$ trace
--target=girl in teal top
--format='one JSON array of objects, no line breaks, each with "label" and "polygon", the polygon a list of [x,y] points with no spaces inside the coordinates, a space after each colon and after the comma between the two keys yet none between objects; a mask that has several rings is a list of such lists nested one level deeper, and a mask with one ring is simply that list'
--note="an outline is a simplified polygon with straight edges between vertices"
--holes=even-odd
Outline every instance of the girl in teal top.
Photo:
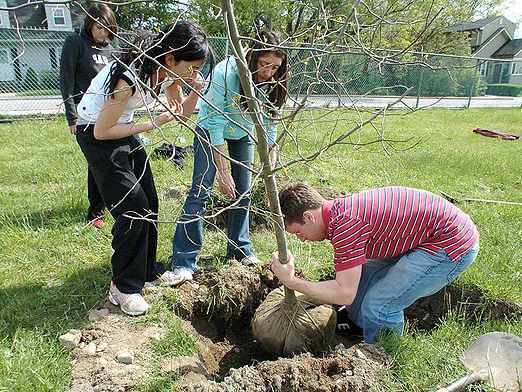
[{"label": "girl in teal top", "polygon": [[[237,200],[228,212],[227,233],[227,256],[247,264],[254,264],[259,260],[253,253],[251,241],[249,237],[249,219],[251,172],[235,162],[239,162],[248,167],[252,168],[254,155],[254,127],[246,104],[234,58],[227,58],[214,67],[210,86],[206,95],[199,103],[199,114],[194,141],[194,168],[191,188],[183,207],[173,239],[173,251],[171,259],[174,274],[178,276],[179,282],[192,280],[197,258],[203,244],[203,223],[206,205],[217,173],[220,193]],[[262,103],[262,115],[270,146],[270,161],[273,166],[276,161],[276,135],[277,125],[273,120],[279,110],[285,102],[287,94],[287,55],[285,51],[277,47],[281,43],[278,37],[273,31],[262,31],[252,40],[245,56],[256,88],[257,97]],[[227,155],[234,161],[230,162],[222,156]],[[228,152],[224,152],[226,141]]]}]

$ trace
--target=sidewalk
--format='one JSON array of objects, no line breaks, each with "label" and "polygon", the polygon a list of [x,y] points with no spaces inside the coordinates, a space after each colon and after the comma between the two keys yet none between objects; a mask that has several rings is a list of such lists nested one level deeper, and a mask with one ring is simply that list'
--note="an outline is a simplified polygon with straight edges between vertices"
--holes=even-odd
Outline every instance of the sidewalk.
[{"label": "sidewalk", "polygon": [[[10,115],[14,116],[21,115],[37,115],[41,114],[54,115],[63,113],[62,97],[57,96],[20,97],[10,95],[0,95],[0,115]],[[327,107],[334,108],[339,105],[344,108],[364,107],[367,108],[381,108],[398,99],[398,96],[361,96],[341,97],[340,103],[337,96],[309,96],[307,107],[312,108]],[[481,96],[472,98],[470,108],[520,108],[522,105],[522,97]],[[468,98],[462,97],[448,97],[444,98],[426,97],[419,100],[418,108],[466,108],[468,104]],[[417,101],[417,97],[405,97],[402,102],[395,105],[394,108],[408,108],[412,109],[416,108]],[[303,98],[297,97],[297,103]],[[288,101],[286,105],[292,105]]]}]

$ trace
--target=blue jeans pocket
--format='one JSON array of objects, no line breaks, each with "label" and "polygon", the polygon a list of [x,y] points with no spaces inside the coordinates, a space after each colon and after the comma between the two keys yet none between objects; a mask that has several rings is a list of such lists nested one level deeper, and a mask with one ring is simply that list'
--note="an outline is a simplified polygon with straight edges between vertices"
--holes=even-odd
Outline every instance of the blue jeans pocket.
[{"label": "blue jeans pocket", "polygon": [[475,259],[478,253],[478,249],[476,250],[474,249],[469,251],[457,261],[454,262],[454,266],[448,274],[447,278],[448,284],[452,281],[469,267]]}]

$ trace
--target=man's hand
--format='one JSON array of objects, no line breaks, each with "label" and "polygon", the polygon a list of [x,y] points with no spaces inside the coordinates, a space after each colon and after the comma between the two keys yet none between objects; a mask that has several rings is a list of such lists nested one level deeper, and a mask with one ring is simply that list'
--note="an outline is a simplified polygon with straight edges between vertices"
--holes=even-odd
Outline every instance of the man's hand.
[{"label": "man's hand", "polygon": [[294,256],[288,251],[288,260],[286,264],[282,264],[279,259],[279,255],[278,252],[272,253],[272,261],[271,268],[274,273],[281,282],[286,286],[290,288],[291,281],[295,278]]},{"label": "man's hand", "polygon": [[69,130],[71,134],[76,135],[76,126],[77,128],[76,124],[71,125],[69,126]]}]

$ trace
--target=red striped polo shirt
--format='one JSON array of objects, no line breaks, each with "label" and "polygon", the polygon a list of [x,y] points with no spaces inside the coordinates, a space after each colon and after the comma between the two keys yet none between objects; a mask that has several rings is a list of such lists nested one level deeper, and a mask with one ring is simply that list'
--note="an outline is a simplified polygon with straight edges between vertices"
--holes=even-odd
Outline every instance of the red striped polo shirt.
[{"label": "red striped polo shirt", "polygon": [[479,234],[470,217],[461,210],[441,197],[427,191],[396,186],[370,190],[331,201],[324,202],[322,210],[323,219],[327,230],[327,238],[333,245],[335,270],[340,271],[363,264],[368,259],[382,259],[396,257],[414,249],[420,249],[435,256],[442,248],[448,255],[455,262],[478,243]]}]

